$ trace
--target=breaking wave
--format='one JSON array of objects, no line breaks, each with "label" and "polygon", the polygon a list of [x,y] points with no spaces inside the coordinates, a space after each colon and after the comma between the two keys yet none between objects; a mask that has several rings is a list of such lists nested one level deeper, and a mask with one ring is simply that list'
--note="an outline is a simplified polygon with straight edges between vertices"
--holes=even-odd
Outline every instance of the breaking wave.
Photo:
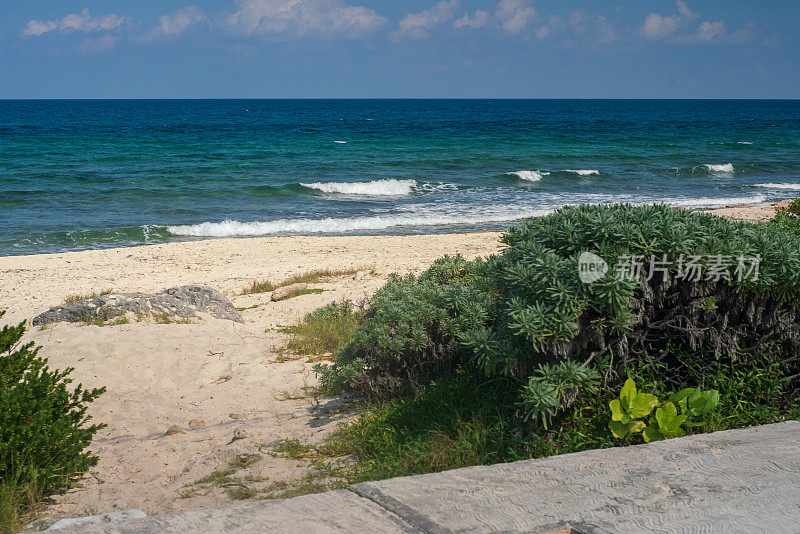
[{"label": "breaking wave", "polygon": [[522,170],[520,171],[514,171],[505,174],[516,176],[522,180],[533,182],[541,180],[542,177],[550,174],[549,172],[543,171]]},{"label": "breaking wave", "polygon": [[755,184],[755,187],[759,187],[766,188],[775,189],[796,190],[800,190],[800,183],[762,183],[760,184]]},{"label": "breaking wave", "polygon": [[326,193],[335,194],[373,196],[402,196],[411,194],[417,186],[417,181],[410,179],[406,180],[388,179],[384,179],[366,182],[330,182],[300,183],[301,186]]},{"label": "breaking wave", "polygon": [[554,210],[540,209],[526,210],[488,213],[484,214],[452,214],[440,213],[397,215],[345,218],[301,219],[283,219],[271,221],[240,222],[235,220],[227,220],[220,222],[206,222],[194,225],[167,226],[167,231],[176,236],[219,237],[255,236],[289,233],[339,233],[357,231],[372,231],[405,226],[433,226],[474,224],[511,221],[525,218],[546,215]]},{"label": "breaking wave", "polygon": [[727,163],[725,164],[703,164],[702,166],[707,170],[712,172],[729,173],[734,173],[734,167],[732,163]]},{"label": "breaking wave", "polygon": [[585,169],[576,169],[578,170],[571,169],[567,169],[562,172],[564,172],[573,173],[582,176],[599,175],[600,171],[599,170]]}]

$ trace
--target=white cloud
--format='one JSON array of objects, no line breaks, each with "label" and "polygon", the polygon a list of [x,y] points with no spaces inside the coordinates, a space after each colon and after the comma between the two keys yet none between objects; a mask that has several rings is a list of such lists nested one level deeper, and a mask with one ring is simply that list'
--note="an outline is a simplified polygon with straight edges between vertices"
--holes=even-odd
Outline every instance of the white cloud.
[{"label": "white cloud", "polygon": [[523,30],[526,26],[529,20],[535,16],[535,10],[529,6],[527,0],[500,0],[495,11],[495,16],[503,29],[510,33],[517,33]]},{"label": "white cloud", "polygon": [[69,14],[59,21],[46,21],[30,20],[27,24],[23,33],[25,36],[40,36],[56,29],[66,32],[76,31],[79,32],[100,32],[113,30],[120,27],[126,22],[126,18],[120,15],[112,14],[96,17],[91,16],[88,9],[84,9],[78,14]]},{"label": "white cloud", "polygon": [[189,27],[207,19],[204,12],[195,6],[188,6],[177,11],[159,17],[158,21],[158,25],[151,30],[149,37],[173,37],[181,34]]},{"label": "white cloud", "polygon": [[691,11],[686,2],[682,0],[676,0],[676,5],[678,10],[681,17],[688,19],[693,19],[699,16],[699,14]]},{"label": "white cloud", "polygon": [[709,42],[716,39],[726,38],[727,34],[724,24],[721,20],[716,22],[702,22],[699,26],[696,32],[696,38],[700,41]]},{"label": "white cloud", "polygon": [[667,16],[652,13],[647,16],[641,30],[641,34],[648,39],[666,39],[670,42],[680,44],[719,42],[740,43],[752,42],[758,38],[758,33],[752,22],[745,27],[729,34],[723,21],[702,21],[692,32],[690,28],[694,26],[693,20],[698,18],[701,14],[692,11],[685,0],[675,0],[678,13]]},{"label": "white cloud", "polygon": [[297,35],[342,33],[354,36],[370,32],[384,24],[387,19],[366,7],[349,5],[339,0],[237,0],[237,10],[227,17],[227,25],[236,33],[247,36],[258,35],[292,34]]},{"label": "white cloud", "polygon": [[421,37],[425,35],[427,30],[441,23],[447,22],[453,19],[460,6],[460,0],[442,0],[430,8],[418,13],[409,13],[404,18],[399,21],[397,32],[394,34],[398,37]]},{"label": "white cloud", "polygon": [[119,27],[125,22],[125,18],[115,14],[111,14],[98,17],[92,17],[87,9],[83,9],[80,14],[69,14],[62,19],[59,26],[62,30],[70,30],[86,32],[103,31],[108,31]]},{"label": "white cloud", "polygon": [[29,36],[39,36],[50,31],[54,30],[57,26],[55,22],[51,21],[46,21],[30,20],[27,24],[23,33],[24,35]]},{"label": "white cloud", "polygon": [[642,30],[645,36],[650,39],[655,39],[667,37],[673,34],[678,28],[680,24],[678,16],[671,16],[663,17],[655,13],[651,13],[646,18]]},{"label": "white cloud", "polygon": [[490,16],[488,12],[481,10],[476,10],[471,17],[467,12],[465,14],[453,23],[453,28],[462,28],[467,27],[475,29],[483,27],[488,23]]}]

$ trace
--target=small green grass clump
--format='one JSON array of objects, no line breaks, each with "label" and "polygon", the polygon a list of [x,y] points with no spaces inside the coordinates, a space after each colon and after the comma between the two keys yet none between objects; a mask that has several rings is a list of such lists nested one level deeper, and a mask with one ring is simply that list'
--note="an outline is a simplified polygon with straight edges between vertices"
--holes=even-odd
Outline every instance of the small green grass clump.
[{"label": "small green grass clump", "polygon": [[354,330],[358,325],[363,312],[354,309],[352,303],[347,301],[340,303],[333,303],[308,314],[299,325],[286,327],[282,330],[291,336],[285,348],[295,353],[307,355],[318,356],[335,353],[348,342]]},{"label": "small green grass clump", "polygon": [[241,295],[256,294],[274,291],[278,286],[267,280],[253,280],[250,286],[243,289]]},{"label": "small green grass clump", "polygon": [[276,301],[282,301],[286,300],[300,296],[310,294],[319,294],[324,292],[326,290],[319,288],[305,288],[291,291],[281,298]]},{"label": "small green grass clump", "polygon": [[274,283],[268,280],[255,280],[248,286],[243,289],[241,295],[270,292],[281,287],[302,283],[310,284],[322,282],[332,278],[353,275],[360,271],[364,271],[374,273],[374,268],[368,267],[354,268],[336,269],[318,269],[290,276],[279,283]]},{"label": "small green grass clump", "polygon": [[292,276],[283,281],[280,285],[280,287],[286,286],[299,283],[306,283],[308,284],[321,282],[331,278],[353,275],[360,271],[364,271],[375,272],[370,268],[365,268],[360,268],[330,269],[328,268],[314,270]]},{"label": "small green grass clump", "polygon": [[321,457],[316,448],[310,445],[303,443],[296,439],[282,439],[270,446],[269,450],[269,454],[277,457],[295,459],[317,459]]},{"label": "small green grass clump", "polygon": [[90,299],[105,295],[112,293],[112,289],[106,289],[101,291],[83,295],[79,294],[75,294],[65,297],[63,301],[63,305],[67,305],[84,300]]}]

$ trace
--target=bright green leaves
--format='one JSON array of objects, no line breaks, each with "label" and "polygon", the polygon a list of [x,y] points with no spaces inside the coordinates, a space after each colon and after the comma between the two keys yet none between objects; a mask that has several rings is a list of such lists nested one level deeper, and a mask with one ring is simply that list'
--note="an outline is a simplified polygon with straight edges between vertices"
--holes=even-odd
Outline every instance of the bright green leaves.
[{"label": "bright green leaves", "polygon": [[620,393],[620,400],[622,409],[626,411],[631,418],[639,418],[644,417],[649,414],[659,401],[654,395],[637,392],[635,384],[633,380],[627,379]]},{"label": "bright green leaves", "polygon": [[609,424],[610,429],[616,438],[623,439],[634,433],[641,432],[645,427],[644,422],[639,420],[649,415],[658,403],[658,399],[653,395],[645,393],[639,393],[633,380],[627,379],[622,389],[619,398],[611,401],[610,406],[612,414],[612,420]]},{"label": "bright green leaves", "polygon": [[[670,401],[680,407],[681,413],[686,414],[689,419],[702,419],[716,407],[719,402],[719,393],[715,390],[703,391],[699,388],[686,388],[676,393],[671,397]],[[701,426],[703,422],[693,422],[689,421],[686,426]]]},{"label": "bright green leaves", "polygon": [[668,402],[657,408],[654,415],[650,418],[648,426],[644,428],[643,435],[644,441],[648,442],[685,436],[685,431],[681,426],[687,419],[687,415],[679,415],[676,407],[672,402]]},{"label": "bright green leaves", "polygon": [[[685,428],[701,426],[705,423],[693,420],[702,419],[716,407],[719,401],[719,393],[715,390],[703,391],[699,388],[686,388],[672,395],[668,402],[661,403],[656,396],[638,392],[633,380],[627,379],[620,393],[619,399],[615,399],[610,402],[611,416],[609,427],[613,435],[619,439],[625,439],[640,432],[645,442],[686,436]],[[649,416],[647,424],[642,420]]]}]

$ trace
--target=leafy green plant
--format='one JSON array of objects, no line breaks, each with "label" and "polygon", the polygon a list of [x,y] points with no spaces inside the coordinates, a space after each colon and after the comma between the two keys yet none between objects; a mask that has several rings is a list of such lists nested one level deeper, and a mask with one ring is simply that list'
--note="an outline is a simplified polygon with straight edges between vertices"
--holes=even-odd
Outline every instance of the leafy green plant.
[{"label": "leafy green plant", "polygon": [[625,382],[618,399],[612,400],[609,405],[612,413],[612,419],[608,426],[616,438],[624,439],[633,434],[644,431],[646,425],[642,419],[648,416],[658,404],[658,399],[653,395],[645,393],[639,393],[633,380],[629,378]]},{"label": "leafy green plant", "polygon": [[[638,392],[634,381],[628,377],[621,391],[618,399],[612,400],[609,404],[612,416],[608,427],[617,439],[626,439],[640,432],[645,442],[681,437],[687,434],[683,427],[693,427],[702,426],[704,422],[696,420],[705,418],[719,403],[719,392],[715,390],[704,391],[699,388],[685,388],[671,396],[669,401],[661,403],[655,395]],[[647,423],[643,420],[649,416]],[[680,415],[677,411],[680,406]]]},{"label": "leafy green plant", "polygon": [[688,419],[687,426],[701,426],[705,423],[696,419],[703,419],[715,409],[719,403],[720,396],[717,390],[702,391],[698,386],[697,388],[686,388],[674,394],[670,400],[670,402],[680,407],[681,413],[686,415]]},{"label": "leafy green plant", "polygon": [[686,435],[685,431],[681,426],[687,420],[687,415],[683,414],[679,415],[676,406],[671,402],[667,402],[656,408],[655,413],[651,416],[648,424],[643,430],[642,435],[645,442],[655,441],[677,437],[682,437]]}]

